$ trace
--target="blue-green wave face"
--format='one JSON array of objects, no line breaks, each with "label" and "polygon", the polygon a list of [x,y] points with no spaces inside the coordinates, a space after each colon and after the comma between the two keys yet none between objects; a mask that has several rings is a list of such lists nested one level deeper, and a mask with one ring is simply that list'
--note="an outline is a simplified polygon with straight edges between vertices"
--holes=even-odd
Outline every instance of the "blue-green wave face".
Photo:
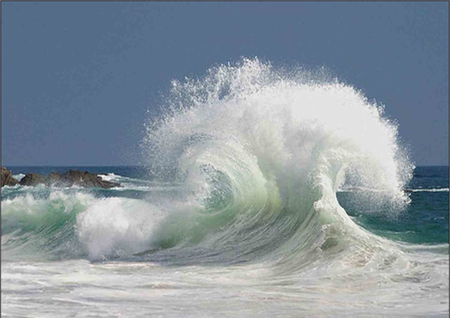
[{"label": "blue-green wave face", "polygon": [[9,252],[14,255],[21,255],[27,257],[47,258],[59,254],[59,257],[71,257],[83,253],[77,246],[75,232],[76,216],[87,208],[88,202],[83,194],[68,195],[61,192],[51,192],[44,188],[37,188],[32,191],[33,194],[18,195],[13,198],[2,201],[2,251],[3,255]]},{"label": "blue-green wave face", "polygon": [[149,169],[156,177],[152,184],[145,184],[142,180],[122,179],[130,188],[103,191],[59,190],[40,189],[41,195],[19,195],[2,201],[3,250],[9,253],[30,253],[34,250],[63,251],[64,257],[86,257],[93,259],[116,257],[149,257],[182,250],[184,259],[235,262],[267,259],[290,260],[299,267],[328,253],[332,255],[346,251],[364,256],[365,251],[389,249],[388,244],[353,221],[339,203],[336,194],[339,188],[365,188],[364,201],[382,206],[381,212],[390,215],[397,213],[406,207],[409,201],[402,189],[412,176],[413,167],[397,139],[397,127],[383,116],[383,107],[369,102],[358,90],[328,77],[324,72],[308,73],[298,69],[288,71],[275,68],[268,63],[245,59],[235,65],[219,66],[210,70],[204,78],[183,83],[174,81],[164,115],[147,123],[147,135],[142,145],[147,153]]}]

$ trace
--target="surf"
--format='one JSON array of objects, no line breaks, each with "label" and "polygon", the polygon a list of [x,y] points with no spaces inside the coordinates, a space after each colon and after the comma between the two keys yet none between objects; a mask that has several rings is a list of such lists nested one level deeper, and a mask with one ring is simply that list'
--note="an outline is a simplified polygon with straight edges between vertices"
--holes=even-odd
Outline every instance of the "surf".
[{"label": "surf", "polygon": [[[107,179],[119,179],[128,182],[131,189],[145,189],[138,199],[119,197],[119,192],[85,193],[78,191],[66,193],[54,189],[44,190],[46,194],[20,196],[2,202],[2,231],[2,249],[19,253],[26,246],[39,252],[44,247],[60,257],[85,258],[90,260],[138,258],[142,260],[196,263],[212,262],[226,264],[273,261],[299,268],[325,256],[348,255],[355,251],[364,260],[376,250],[390,251],[393,247],[390,241],[376,236],[357,225],[341,206],[336,193],[345,188],[372,189],[358,194],[364,204],[381,206],[384,213],[392,215],[400,213],[410,200],[403,190],[411,178],[414,166],[409,159],[407,150],[399,141],[397,124],[384,115],[384,106],[368,100],[361,91],[332,77],[325,70],[309,71],[298,68],[286,69],[255,59],[243,59],[236,63],[212,67],[204,77],[172,82],[170,92],[160,108],[164,110],[161,116],[149,118],[145,125],[145,137],[141,144],[153,186],[171,184],[169,191],[153,191],[148,183],[111,174],[103,175]],[[34,243],[21,243],[24,236],[34,237]]]}]

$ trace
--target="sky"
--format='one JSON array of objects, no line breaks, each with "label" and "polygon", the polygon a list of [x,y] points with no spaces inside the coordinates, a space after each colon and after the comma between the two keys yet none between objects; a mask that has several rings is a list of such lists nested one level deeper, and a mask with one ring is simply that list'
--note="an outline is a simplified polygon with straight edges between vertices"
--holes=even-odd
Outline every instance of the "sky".
[{"label": "sky", "polygon": [[170,87],[170,80],[205,75],[208,68],[215,65],[238,62],[241,57],[257,58],[281,65],[300,65],[306,68],[326,67],[341,80],[363,91],[369,99],[385,105],[386,115],[398,122],[401,142],[409,147],[412,161],[417,165],[448,165],[448,3],[403,2],[283,3],[220,3],[86,2],[8,3],[2,2],[2,165],[86,166],[101,165],[136,165],[141,163],[141,141],[144,135],[144,124],[152,110],[158,109],[161,97]]}]

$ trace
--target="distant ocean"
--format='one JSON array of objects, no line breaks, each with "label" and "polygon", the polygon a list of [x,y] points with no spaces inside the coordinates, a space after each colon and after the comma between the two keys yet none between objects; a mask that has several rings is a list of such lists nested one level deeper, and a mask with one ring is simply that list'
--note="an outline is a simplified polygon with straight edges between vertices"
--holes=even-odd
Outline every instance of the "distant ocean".
[{"label": "distant ocean", "polygon": [[147,135],[142,144],[149,161],[144,166],[119,167],[8,167],[18,179],[31,172],[44,174],[78,169],[100,174],[103,179],[120,183],[122,187],[109,189],[70,187],[3,187],[1,200],[2,234],[2,316],[9,317],[392,317],[449,317],[449,189],[448,166],[413,166],[405,149],[398,141],[396,125],[384,117],[382,107],[370,103],[354,88],[336,82],[309,78],[303,74],[285,75],[256,60],[245,60],[237,66],[222,66],[211,70],[203,80],[174,83],[166,115],[147,123]]}]

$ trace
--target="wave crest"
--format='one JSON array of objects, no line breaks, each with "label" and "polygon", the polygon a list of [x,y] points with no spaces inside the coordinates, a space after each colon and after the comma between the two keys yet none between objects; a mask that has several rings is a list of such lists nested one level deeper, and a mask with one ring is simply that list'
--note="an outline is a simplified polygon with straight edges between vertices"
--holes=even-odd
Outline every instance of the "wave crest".
[{"label": "wave crest", "polygon": [[410,163],[406,150],[399,144],[397,125],[384,116],[384,106],[368,101],[360,91],[329,76],[325,71],[309,72],[298,69],[287,71],[255,59],[243,59],[235,65],[221,65],[210,69],[204,78],[173,81],[171,93],[164,108],[167,112],[157,120],[151,119],[146,125],[147,133],[143,146],[154,172],[162,178],[175,172],[185,186],[184,208],[173,217],[172,224],[182,218],[176,229],[184,228],[183,233],[173,244],[187,243],[195,235],[195,243],[209,244],[213,243],[241,244],[254,251],[278,241],[280,245],[292,236],[298,242],[307,242],[312,245],[328,223],[340,222],[342,226],[361,231],[350,219],[337,201],[336,192],[342,186],[378,189],[371,194],[371,199],[389,201],[396,211],[409,202],[402,189],[411,178],[414,166]]}]

